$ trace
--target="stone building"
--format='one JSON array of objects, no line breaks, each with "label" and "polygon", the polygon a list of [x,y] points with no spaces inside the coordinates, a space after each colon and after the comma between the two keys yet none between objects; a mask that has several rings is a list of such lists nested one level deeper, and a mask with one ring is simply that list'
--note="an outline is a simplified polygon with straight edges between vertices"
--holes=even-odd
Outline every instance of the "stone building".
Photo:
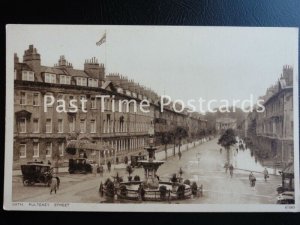
[{"label": "stone building", "polygon": [[217,118],[216,121],[216,131],[219,133],[221,133],[228,129],[236,129],[237,125],[236,119],[231,118],[227,117],[223,117],[221,118]]},{"label": "stone building", "polygon": [[[95,161],[100,160],[102,164],[107,160],[113,161],[117,159],[120,163],[126,156],[141,151],[146,144],[149,129],[166,117],[166,127],[182,125],[188,117],[184,114],[176,113],[170,109],[159,115],[155,114],[159,106],[157,102],[159,97],[155,92],[119,74],[111,74],[105,75],[104,65],[99,63],[96,58],[85,60],[83,70],[74,69],[71,63],[66,60],[64,56],[60,57],[57,64],[52,67],[42,65],[40,55],[32,44],[24,53],[23,62],[20,62],[18,56],[14,55],[14,107],[14,168],[19,168],[20,164],[35,160],[42,161],[50,161],[62,165],[67,163],[70,156],[64,151],[70,140],[76,140],[83,143],[93,143],[103,150],[99,156],[96,150],[86,151],[88,158]],[[134,100],[138,103],[147,98],[150,104],[148,113],[142,111],[139,107],[135,108],[133,103],[119,102],[125,100]],[[103,106],[98,95],[109,95],[104,100]],[[55,100],[51,106],[45,107],[53,102],[51,96]],[[74,110],[75,102],[78,110]],[[57,111],[58,108],[67,110]]]},{"label": "stone building", "polygon": [[276,84],[267,89],[266,95],[262,97],[264,100],[265,111],[262,113],[256,112],[256,133],[257,137],[256,144],[263,155],[267,158],[272,158],[279,162],[287,163],[293,160],[293,141],[294,137],[293,102],[293,68],[289,66],[284,66],[281,76]]}]

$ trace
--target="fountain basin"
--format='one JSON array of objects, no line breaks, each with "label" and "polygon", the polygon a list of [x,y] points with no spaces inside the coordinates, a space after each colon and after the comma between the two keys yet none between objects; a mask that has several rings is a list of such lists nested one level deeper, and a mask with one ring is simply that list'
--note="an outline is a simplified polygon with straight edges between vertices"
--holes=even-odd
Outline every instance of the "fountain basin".
[{"label": "fountain basin", "polygon": [[[185,184],[179,183],[166,182],[160,181],[159,183],[159,187],[156,189],[144,188],[145,192],[144,199],[142,200],[149,201],[161,201],[185,199],[190,198],[192,194],[191,188],[190,186]],[[143,183],[142,181],[134,181],[132,182],[121,182],[119,188],[117,188],[117,195],[119,199],[135,200],[139,200],[140,198],[139,190],[139,185]],[[184,185],[185,189],[183,195],[179,195],[177,191],[179,186],[180,185]],[[165,195],[162,195],[159,189],[161,186],[165,186],[167,191]],[[126,187],[126,190],[125,188],[121,188],[121,186]],[[173,188],[173,183],[175,186],[175,188]]]}]

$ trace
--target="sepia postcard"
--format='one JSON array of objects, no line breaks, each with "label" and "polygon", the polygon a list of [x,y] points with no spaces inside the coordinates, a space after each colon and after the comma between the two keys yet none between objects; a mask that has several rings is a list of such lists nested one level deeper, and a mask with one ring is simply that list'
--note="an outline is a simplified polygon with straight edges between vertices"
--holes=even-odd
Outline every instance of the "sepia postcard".
[{"label": "sepia postcard", "polygon": [[299,188],[298,51],[298,28],[242,27],[94,26],[83,25],[6,25],[6,100],[4,210],[55,211],[206,212],[299,212]]}]

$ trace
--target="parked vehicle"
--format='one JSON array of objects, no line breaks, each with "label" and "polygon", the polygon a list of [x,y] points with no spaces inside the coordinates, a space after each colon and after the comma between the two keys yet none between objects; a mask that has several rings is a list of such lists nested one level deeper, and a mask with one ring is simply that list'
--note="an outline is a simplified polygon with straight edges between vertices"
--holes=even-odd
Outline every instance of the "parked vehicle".
[{"label": "parked vehicle", "polygon": [[277,204],[294,204],[295,202],[294,192],[292,191],[285,191],[278,195],[277,200]]},{"label": "parked vehicle", "polygon": [[136,167],[141,167],[141,164],[137,161],[141,160],[145,160],[147,159],[146,155],[132,155],[131,158],[131,165],[133,168]]},{"label": "parked vehicle", "polygon": [[85,174],[88,173],[92,173],[93,169],[93,167],[91,163],[85,158],[77,158],[75,159],[69,159],[69,173],[72,174],[77,173],[81,173]]},{"label": "parked vehicle", "polygon": [[[50,168],[50,165],[47,165],[42,162],[28,162],[27,164],[21,165],[21,169],[23,178],[23,182],[24,186],[33,185],[37,183],[41,183],[47,185],[45,186],[50,186],[52,178],[53,178],[53,168]],[[57,176],[56,178],[59,180],[59,179]]]},{"label": "parked vehicle", "polygon": [[293,192],[294,190],[294,167],[293,163],[291,163],[285,167],[282,171],[279,171],[280,175],[281,173],[282,180],[281,185],[277,187],[276,191],[277,189],[278,194],[289,191],[289,192]]}]

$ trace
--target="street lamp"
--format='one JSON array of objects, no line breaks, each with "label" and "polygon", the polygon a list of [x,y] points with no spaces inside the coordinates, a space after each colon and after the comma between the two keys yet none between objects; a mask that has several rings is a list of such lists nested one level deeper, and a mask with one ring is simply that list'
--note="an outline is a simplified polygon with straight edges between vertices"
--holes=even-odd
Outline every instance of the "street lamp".
[{"label": "street lamp", "polygon": [[199,151],[197,154],[196,152],[196,156],[198,160],[198,169],[200,166],[200,157],[201,155]]},{"label": "street lamp", "polygon": [[[148,131],[149,138],[148,141],[150,147],[153,147],[155,143],[154,140],[154,135],[155,133],[153,125],[152,127],[151,125]],[[151,124],[152,126],[152,123]]]}]

